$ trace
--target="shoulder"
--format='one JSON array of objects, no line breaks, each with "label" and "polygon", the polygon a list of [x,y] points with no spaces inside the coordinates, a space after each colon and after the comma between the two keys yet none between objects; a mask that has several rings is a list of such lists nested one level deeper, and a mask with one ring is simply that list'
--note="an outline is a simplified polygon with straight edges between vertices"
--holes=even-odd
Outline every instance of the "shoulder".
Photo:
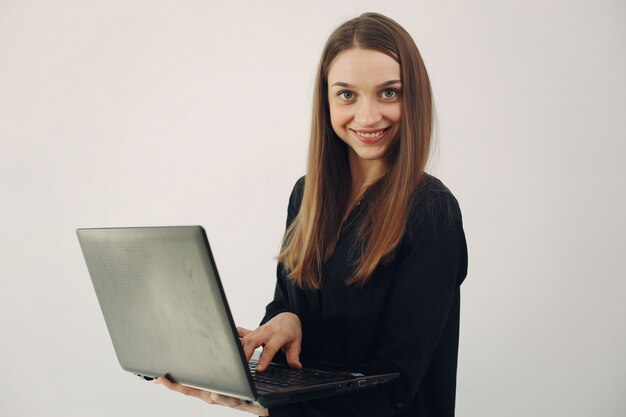
[{"label": "shoulder", "polygon": [[429,174],[425,174],[423,179],[413,193],[411,199],[407,221],[407,232],[410,237],[417,234],[431,234],[435,237],[452,230],[462,233],[462,219],[460,207],[458,201],[449,189],[445,186],[441,180]]}]

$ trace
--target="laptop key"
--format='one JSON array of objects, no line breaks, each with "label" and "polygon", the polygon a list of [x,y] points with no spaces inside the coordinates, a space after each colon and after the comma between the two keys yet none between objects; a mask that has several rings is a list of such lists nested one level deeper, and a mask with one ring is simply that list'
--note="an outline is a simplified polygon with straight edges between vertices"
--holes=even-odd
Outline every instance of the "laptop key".
[{"label": "laptop key", "polygon": [[252,374],[253,380],[260,382],[283,387],[301,385],[309,385],[342,380],[344,376],[328,374],[322,372],[309,370],[301,370],[277,366],[269,366],[264,373],[255,373],[256,362],[250,362],[250,369]]}]

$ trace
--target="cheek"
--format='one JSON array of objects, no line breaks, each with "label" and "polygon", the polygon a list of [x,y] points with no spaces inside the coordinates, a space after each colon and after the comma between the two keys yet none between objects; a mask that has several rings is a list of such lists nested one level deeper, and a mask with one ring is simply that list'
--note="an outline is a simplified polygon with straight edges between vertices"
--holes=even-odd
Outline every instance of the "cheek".
[{"label": "cheek", "polygon": [[330,113],[331,124],[335,130],[343,129],[345,124],[351,119],[349,111],[343,106],[330,105],[329,109]]},{"label": "cheek", "polygon": [[402,107],[401,103],[398,103],[397,106],[392,106],[394,107],[390,109],[390,112],[388,118],[394,122],[399,123],[401,119],[402,115]]}]

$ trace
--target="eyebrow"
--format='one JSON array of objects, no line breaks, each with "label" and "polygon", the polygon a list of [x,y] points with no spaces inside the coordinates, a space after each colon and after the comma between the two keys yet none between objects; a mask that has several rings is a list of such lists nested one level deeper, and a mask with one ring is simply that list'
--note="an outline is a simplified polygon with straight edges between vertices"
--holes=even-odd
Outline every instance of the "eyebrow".
[{"label": "eyebrow", "polygon": [[[401,83],[401,80],[390,80],[376,86],[376,88],[380,88],[388,86],[399,83]],[[331,87],[338,86],[348,88],[352,88],[355,87],[347,83],[339,81],[331,85]]]}]

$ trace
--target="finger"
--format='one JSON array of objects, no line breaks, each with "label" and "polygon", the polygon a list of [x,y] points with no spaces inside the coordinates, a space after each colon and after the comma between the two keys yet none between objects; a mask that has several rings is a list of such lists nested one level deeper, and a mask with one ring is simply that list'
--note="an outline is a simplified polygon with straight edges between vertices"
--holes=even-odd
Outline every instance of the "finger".
[{"label": "finger", "polygon": [[293,368],[300,369],[303,367],[299,359],[300,349],[300,343],[293,341],[287,348],[286,352],[285,352],[288,364]]},{"label": "finger", "polygon": [[241,327],[236,327],[236,329],[238,333],[239,336],[242,337],[246,336],[251,333],[252,333],[252,330]]},{"label": "finger", "polygon": [[262,331],[254,334],[250,336],[245,337],[241,339],[242,343],[243,350],[246,357],[246,361],[249,362],[255,351],[258,347],[265,345],[268,341],[268,332]]},{"label": "finger", "polygon": [[156,378],[160,384],[171,390],[176,391],[182,393],[186,395],[191,395],[192,393],[193,388],[184,386],[173,382],[168,379],[169,378],[163,377]]},{"label": "finger", "polygon": [[274,357],[277,352],[281,347],[277,344],[272,342],[265,345],[262,352],[257,364],[256,370],[261,372],[265,370]]},{"label": "finger", "polygon": [[174,383],[168,379],[162,376],[155,378],[154,381],[155,382],[164,386],[167,388],[171,389],[175,389],[174,388],[175,383]]},{"label": "finger", "polygon": [[211,394],[211,399],[214,403],[234,408],[238,407],[242,405],[242,401],[240,399],[224,395],[222,395],[214,392],[212,393]]},{"label": "finger", "polygon": [[210,395],[204,395],[207,394],[211,394],[207,391],[205,391],[191,387],[175,383],[171,381],[165,377],[158,377],[158,382],[163,385],[170,390],[178,392],[185,395],[195,397],[201,399],[210,403],[214,403],[210,399]]},{"label": "finger", "polygon": [[269,411],[268,409],[263,407],[256,404],[247,404],[242,402],[239,406],[235,407],[235,409],[250,413],[256,416],[269,416]]},{"label": "finger", "polygon": [[258,346],[257,345],[254,340],[250,339],[246,339],[248,340],[242,340],[243,344],[243,346],[244,354],[246,358],[246,362],[249,362],[254,353],[254,352]]}]

